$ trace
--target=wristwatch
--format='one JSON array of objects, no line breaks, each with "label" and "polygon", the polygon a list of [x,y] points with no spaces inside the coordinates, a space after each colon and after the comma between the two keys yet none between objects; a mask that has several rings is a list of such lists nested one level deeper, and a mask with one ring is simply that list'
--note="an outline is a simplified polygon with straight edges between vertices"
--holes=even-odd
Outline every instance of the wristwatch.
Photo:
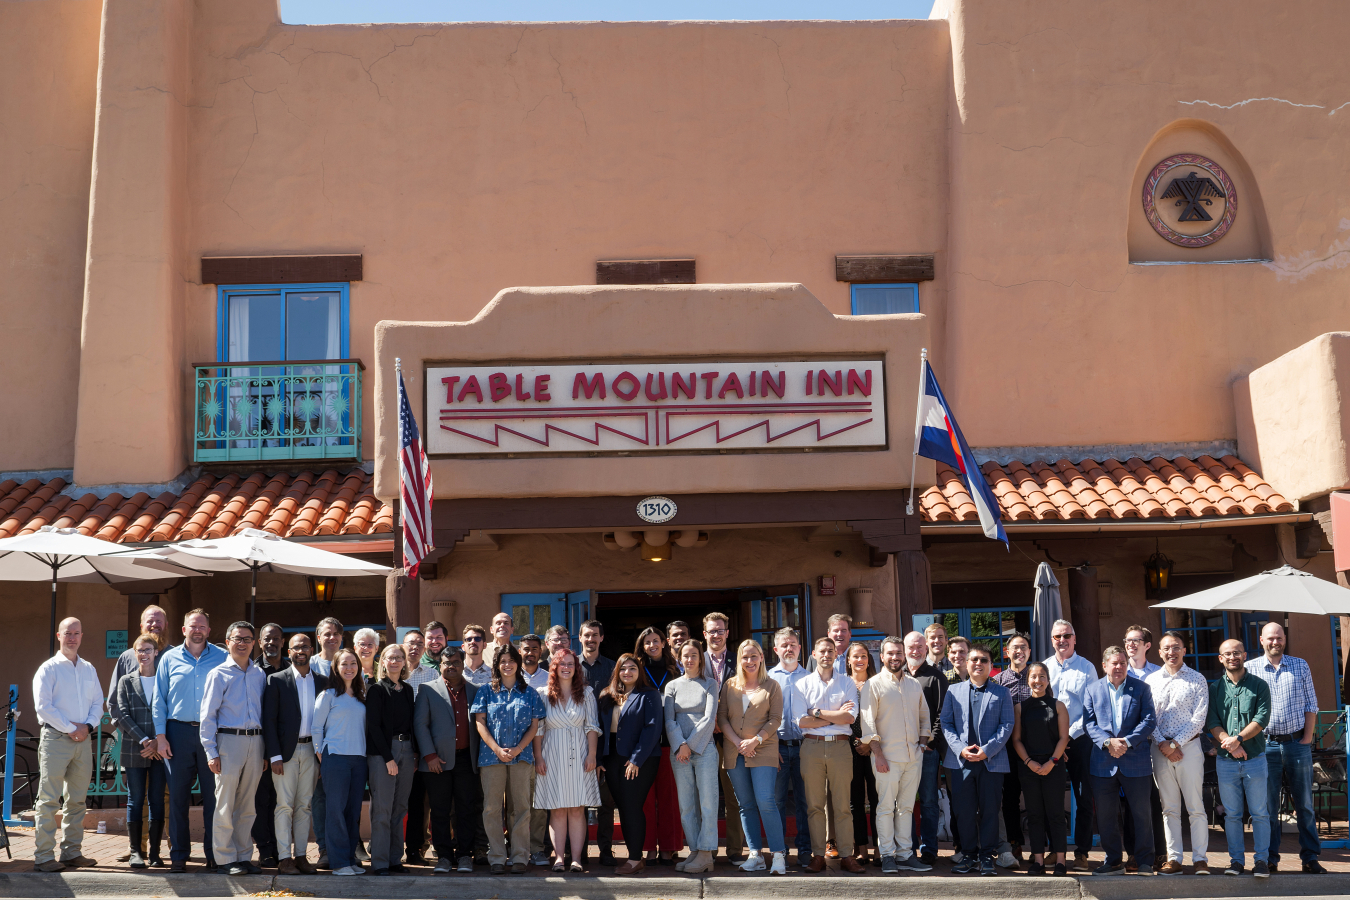
[{"label": "wristwatch", "polygon": [[821,711],[819,707],[808,709],[808,715],[814,718],[819,718]]}]

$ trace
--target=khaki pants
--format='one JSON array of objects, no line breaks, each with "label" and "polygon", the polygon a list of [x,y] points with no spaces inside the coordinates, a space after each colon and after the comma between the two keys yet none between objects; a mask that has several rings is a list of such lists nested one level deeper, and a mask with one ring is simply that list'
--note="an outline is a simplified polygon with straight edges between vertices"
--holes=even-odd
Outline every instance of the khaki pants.
[{"label": "khaki pants", "polygon": [[922,757],[906,764],[888,761],[889,771],[885,773],[877,772],[875,761],[880,750],[878,744],[873,744],[872,764],[878,796],[876,815],[876,825],[878,852],[882,857],[893,856],[899,859],[908,859],[914,855],[912,834],[914,805],[922,773]]},{"label": "khaki pants", "polygon": [[484,796],[482,817],[489,845],[489,864],[504,864],[508,862],[505,838],[502,828],[504,807],[511,809],[506,825],[510,836],[510,863],[528,864],[530,849],[530,815],[532,804],[531,786],[534,769],[530,764],[519,762],[510,764],[500,763],[484,766],[480,770]]},{"label": "khaki pants", "polygon": [[813,855],[824,857],[826,851],[827,835],[827,810],[833,809],[835,842],[841,856],[851,856],[854,851],[854,837],[850,802],[853,766],[850,740],[845,736],[838,740],[825,742],[804,737],[800,750],[800,769],[805,791]]},{"label": "khaki pants", "polygon": [[[531,854],[548,852],[548,834],[549,810],[531,809],[530,818],[530,850]],[[531,774],[530,795],[532,804],[537,776],[537,771],[531,766]]]},{"label": "khaki pants", "polygon": [[[56,859],[56,827],[55,815],[59,805],[62,815],[60,860],[72,859],[81,855],[87,792],[91,784],[92,770],[91,740],[76,742],[68,735],[44,725],[41,729],[39,748],[39,782],[36,815],[34,863],[40,864]],[[62,795],[65,805],[60,806]]]},{"label": "khaki pants", "polygon": [[222,866],[235,862],[251,861],[253,848],[251,833],[255,818],[255,797],[264,762],[263,738],[259,735],[251,736],[219,734],[217,740],[221,772],[215,779],[215,808],[212,825],[215,864]]},{"label": "khaki pants", "polygon": [[284,762],[282,774],[272,776],[277,797],[274,815],[274,825],[279,858],[307,859],[308,840],[313,818],[312,803],[316,788],[319,768],[315,758],[313,742],[298,743],[290,761]]},{"label": "khaki pants", "polygon": [[745,845],[744,834],[740,818],[738,801],[732,784],[725,768],[719,767],[719,780],[725,807],[725,838],[726,856],[735,857],[741,854]]}]

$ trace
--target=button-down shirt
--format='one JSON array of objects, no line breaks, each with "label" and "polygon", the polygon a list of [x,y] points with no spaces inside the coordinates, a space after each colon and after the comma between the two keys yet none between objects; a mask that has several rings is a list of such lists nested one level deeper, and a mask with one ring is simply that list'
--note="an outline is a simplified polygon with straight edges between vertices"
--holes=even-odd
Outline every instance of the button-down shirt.
[{"label": "button-down shirt", "polygon": [[1008,689],[1014,704],[1018,704],[1030,698],[1031,692],[1027,680],[1028,666],[1023,666],[1021,672],[1017,672],[1010,665],[995,675],[993,680]]},{"label": "button-down shirt", "polygon": [[464,679],[480,688],[485,687],[490,683],[492,674],[491,666],[485,659],[478,668],[471,668],[466,661],[463,671]]},{"label": "button-down shirt", "polygon": [[1172,739],[1182,746],[1201,734],[1207,717],[1209,701],[1208,683],[1197,671],[1183,664],[1174,676],[1161,666],[1144,679],[1151,692],[1157,723],[1152,737],[1159,745]]},{"label": "button-down shirt", "polygon": [[[858,718],[859,694],[857,686],[851,677],[834,673],[828,682],[823,680],[817,671],[813,671],[795,683],[793,690],[799,726],[801,719],[809,715],[808,710],[818,708],[823,711],[839,711],[847,701],[853,704],[853,719]],[[845,724],[831,724],[801,729],[803,734],[823,736],[851,734],[851,723]]]},{"label": "button-down shirt", "polygon": [[1162,667],[1146,660],[1143,668],[1136,668],[1132,663],[1128,663],[1127,676],[1135,677],[1141,680],[1147,680],[1148,676],[1157,671]]},{"label": "button-down shirt", "polygon": [[588,683],[597,697],[610,683],[615,666],[615,661],[598,654],[594,662],[587,662],[584,656],[579,657],[583,669]]},{"label": "button-down shirt", "polygon": [[[316,704],[315,682],[312,668],[310,674],[302,676],[297,671],[295,675],[295,683],[300,712],[300,722],[298,732],[298,738],[313,737],[313,717]],[[279,754],[270,758],[270,762],[283,762],[283,757]]]},{"label": "button-down shirt", "polygon": [[199,657],[193,657],[182,644],[164,652],[159,659],[156,672],[157,688],[153,708],[154,726],[157,734],[165,734],[167,720],[171,719],[184,722],[199,722],[207,678],[211,672],[229,658],[225,650],[217,645],[207,643]]},{"label": "button-down shirt", "polygon": [[419,665],[417,668],[413,669],[407,678],[406,683],[412,687],[414,692],[414,698],[416,697],[418,688],[423,684],[441,677],[439,671],[434,667],[427,665]]},{"label": "button-down shirt", "polygon": [[935,660],[930,654],[927,658],[927,662],[936,668],[941,672],[946,673],[955,667],[946,656],[939,660]]},{"label": "button-down shirt", "polygon": [[[1259,723],[1264,730],[1252,738],[1241,742],[1248,759],[1259,758],[1266,748],[1266,726],[1271,719],[1271,691],[1265,680],[1249,671],[1235,685],[1226,673],[1209,685],[1209,709],[1205,729],[1222,728],[1229,736],[1236,736],[1253,721]],[[1232,758],[1228,752],[1219,746],[1218,753],[1225,758]]]},{"label": "button-down shirt", "polygon": [[242,668],[231,658],[208,673],[200,713],[200,732],[203,748],[209,760],[219,756],[216,739],[218,728],[249,729],[261,729],[261,701],[266,679],[260,668],[250,660]]},{"label": "button-down shirt", "polygon": [[769,670],[769,675],[777,682],[782,690],[783,702],[783,718],[778,733],[781,740],[801,740],[802,730],[798,724],[798,720],[804,712],[799,703],[797,695],[792,689],[794,685],[809,674],[809,670],[799,664],[790,672],[780,663]]},{"label": "button-down shirt", "polygon": [[725,670],[728,665],[734,665],[734,659],[730,654],[728,650],[724,649],[720,662],[710,651],[705,651],[705,665],[710,673],[714,676],[719,685],[725,681]]},{"label": "button-down shirt", "polygon": [[873,747],[873,752],[879,752],[890,762],[901,764],[912,762],[919,758],[921,739],[930,737],[934,729],[929,707],[920,682],[915,678],[902,673],[897,677],[886,669],[868,680],[860,693],[861,728],[859,737],[863,743],[880,742],[880,748]]},{"label": "button-down shirt", "polygon": [[1085,733],[1083,699],[1088,685],[1097,680],[1095,667],[1077,653],[1062,663],[1055,654],[1043,661],[1050,674],[1050,685],[1054,696],[1065,704],[1070,720],[1070,738],[1075,739]]},{"label": "button-down shirt", "polygon": [[325,689],[316,700],[312,727],[315,732],[315,751],[320,754],[329,753],[350,756],[366,756],[366,705],[349,693],[344,693],[340,696],[330,689]]},{"label": "button-down shirt", "polygon": [[[1104,680],[1110,703],[1112,716],[1111,727],[1111,733],[1116,736],[1120,735],[1122,716],[1122,705],[1126,683],[1128,679],[1128,675],[1117,686],[1108,679]],[[1125,743],[1130,744],[1127,738]]]},{"label": "button-down shirt", "polygon": [[45,662],[38,668],[33,679],[33,691],[36,715],[39,721],[65,734],[73,733],[81,724],[89,725],[91,730],[97,728],[102,718],[103,696],[96,669],[89,661],[78,657],[73,663],[59,652]]},{"label": "button-down shirt", "polygon": [[[526,686],[523,691],[519,682],[510,689],[495,690],[490,687],[482,688],[476,694],[470,713],[476,719],[477,714],[484,712],[488,731],[501,748],[509,749],[518,745],[535,720],[546,718],[547,711],[538,692]],[[503,763],[484,740],[480,745],[479,767]],[[519,762],[534,763],[532,745],[527,745],[516,758]]]},{"label": "button-down shirt", "polygon": [[470,729],[472,725],[468,714],[467,691],[465,683],[461,683],[458,689],[452,688],[447,684],[446,688],[451,700],[451,704],[455,722],[456,750],[468,749],[470,745]]},{"label": "button-down shirt", "polygon": [[1310,712],[1316,713],[1319,709],[1309,665],[1303,659],[1284,655],[1278,667],[1271,665],[1265,656],[1246,662],[1245,666],[1248,671],[1265,681],[1270,690],[1271,715],[1267,735],[1282,736],[1302,732],[1306,724],[1305,713]]},{"label": "button-down shirt", "polygon": [[532,675],[522,667],[520,673],[530,687],[536,690],[547,687],[549,675],[548,670],[541,664]]}]

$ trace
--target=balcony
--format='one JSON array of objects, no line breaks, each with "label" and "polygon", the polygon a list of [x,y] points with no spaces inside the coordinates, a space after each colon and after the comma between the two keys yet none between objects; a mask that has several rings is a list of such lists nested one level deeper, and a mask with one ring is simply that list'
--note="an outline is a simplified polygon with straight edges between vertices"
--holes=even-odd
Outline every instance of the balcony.
[{"label": "balcony", "polygon": [[195,365],[194,462],[201,463],[271,460],[361,460],[360,440],[363,363],[359,360],[252,361],[245,363],[207,363]]}]

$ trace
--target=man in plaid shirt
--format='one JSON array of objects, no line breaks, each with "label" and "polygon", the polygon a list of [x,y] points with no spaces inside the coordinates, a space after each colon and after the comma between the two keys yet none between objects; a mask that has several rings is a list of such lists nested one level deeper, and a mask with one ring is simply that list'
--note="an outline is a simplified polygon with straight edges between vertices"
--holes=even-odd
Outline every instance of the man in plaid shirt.
[{"label": "man in plaid shirt", "polygon": [[1318,706],[1309,665],[1303,659],[1284,655],[1286,636],[1281,624],[1270,622],[1261,631],[1260,642],[1265,655],[1246,663],[1247,670],[1268,683],[1271,695],[1271,716],[1267,730],[1268,804],[1271,816],[1269,863],[1271,873],[1278,871],[1281,831],[1277,817],[1282,782],[1286,786],[1296,814],[1303,873],[1320,874],[1327,872],[1319,863],[1320,846],[1315,823],[1312,793],[1313,771],[1311,744],[1314,738]]}]

